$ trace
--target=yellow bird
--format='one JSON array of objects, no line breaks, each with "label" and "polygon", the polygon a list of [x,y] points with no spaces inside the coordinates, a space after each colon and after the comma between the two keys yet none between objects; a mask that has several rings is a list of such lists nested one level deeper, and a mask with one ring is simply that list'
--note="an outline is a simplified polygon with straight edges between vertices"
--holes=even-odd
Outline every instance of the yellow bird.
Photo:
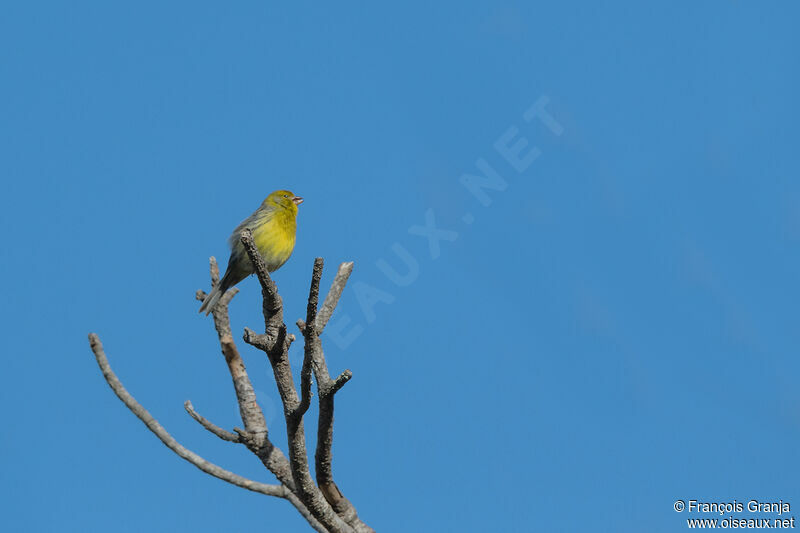
[{"label": "yellow bird", "polygon": [[303,198],[296,196],[288,190],[279,190],[270,194],[256,211],[238,225],[229,238],[231,253],[226,271],[219,283],[204,300],[199,310],[208,315],[228,288],[232,287],[254,272],[254,268],[240,239],[241,232],[245,229],[251,230],[254,243],[270,272],[277,270],[288,260],[294,248],[296,235],[296,219],[299,205],[303,202]]}]

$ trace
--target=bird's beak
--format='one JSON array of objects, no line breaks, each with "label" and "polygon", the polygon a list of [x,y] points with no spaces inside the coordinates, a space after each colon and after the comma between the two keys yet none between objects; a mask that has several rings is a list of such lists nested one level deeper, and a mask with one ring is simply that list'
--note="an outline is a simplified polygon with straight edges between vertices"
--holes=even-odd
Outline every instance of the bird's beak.
[{"label": "bird's beak", "polygon": [[292,198],[292,200],[295,204],[299,206],[304,200],[302,197],[296,196]]}]

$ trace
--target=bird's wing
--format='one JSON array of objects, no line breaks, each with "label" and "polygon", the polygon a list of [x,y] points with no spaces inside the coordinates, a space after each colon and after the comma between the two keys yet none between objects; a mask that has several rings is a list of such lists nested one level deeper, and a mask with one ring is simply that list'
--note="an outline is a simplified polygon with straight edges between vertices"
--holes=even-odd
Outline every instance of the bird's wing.
[{"label": "bird's wing", "polygon": [[240,242],[241,232],[245,229],[249,229],[254,230],[256,226],[259,226],[267,222],[272,218],[274,211],[268,209],[260,208],[240,223],[233,231],[228,240],[229,247],[233,250]]}]

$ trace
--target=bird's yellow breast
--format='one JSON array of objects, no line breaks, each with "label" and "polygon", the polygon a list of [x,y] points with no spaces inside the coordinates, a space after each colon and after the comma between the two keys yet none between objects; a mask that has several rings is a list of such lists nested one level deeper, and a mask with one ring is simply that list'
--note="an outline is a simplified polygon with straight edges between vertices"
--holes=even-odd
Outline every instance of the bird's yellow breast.
[{"label": "bird's yellow breast", "polygon": [[278,210],[255,225],[252,231],[254,242],[266,263],[269,271],[274,271],[284,264],[290,257],[295,244],[296,230],[296,220],[293,212]]}]

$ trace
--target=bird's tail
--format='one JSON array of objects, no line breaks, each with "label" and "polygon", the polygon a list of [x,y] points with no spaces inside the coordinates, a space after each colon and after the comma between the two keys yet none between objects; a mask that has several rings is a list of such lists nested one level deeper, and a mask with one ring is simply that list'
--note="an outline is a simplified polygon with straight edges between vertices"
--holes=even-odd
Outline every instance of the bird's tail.
[{"label": "bird's tail", "polygon": [[199,312],[205,312],[206,316],[214,309],[219,300],[229,287],[228,272],[205,298],[199,309]]}]

